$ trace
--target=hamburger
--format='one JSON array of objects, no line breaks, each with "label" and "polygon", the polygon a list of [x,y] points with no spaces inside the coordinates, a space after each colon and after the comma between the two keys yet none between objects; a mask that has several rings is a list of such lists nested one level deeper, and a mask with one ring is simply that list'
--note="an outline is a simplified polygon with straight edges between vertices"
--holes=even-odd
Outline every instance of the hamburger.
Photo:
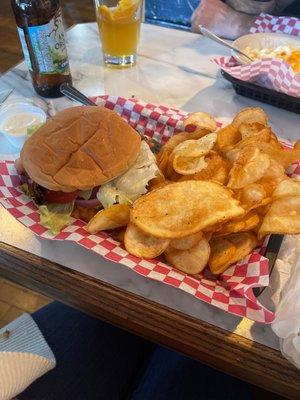
[{"label": "hamburger", "polygon": [[[66,109],[58,113],[35,131],[26,141],[16,162],[16,167],[21,177],[21,189],[35,201],[40,210],[40,223],[54,233],[58,232],[69,223],[72,214],[79,217],[84,213],[86,221],[102,208],[117,203],[130,203],[147,191],[146,186],[158,173],[155,157],[152,153],[147,143],[141,140],[141,136],[118,115],[114,112],[103,107],[87,106],[79,106]],[[88,212],[82,213],[82,209],[88,209]]]}]

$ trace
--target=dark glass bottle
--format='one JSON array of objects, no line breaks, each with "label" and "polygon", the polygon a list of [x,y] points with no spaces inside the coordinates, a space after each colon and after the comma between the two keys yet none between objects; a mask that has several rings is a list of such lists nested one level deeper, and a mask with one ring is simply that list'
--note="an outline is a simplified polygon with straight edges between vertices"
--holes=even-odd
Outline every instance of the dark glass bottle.
[{"label": "dark glass bottle", "polygon": [[58,0],[11,0],[12,8],[16,19],[17,27],[26,63],[31,74],[33,85],[36,92],[43,97],[57,97],[61,96],[59,87],[62,82],[72,82],[70,71],[63,26],[61,8]]}]

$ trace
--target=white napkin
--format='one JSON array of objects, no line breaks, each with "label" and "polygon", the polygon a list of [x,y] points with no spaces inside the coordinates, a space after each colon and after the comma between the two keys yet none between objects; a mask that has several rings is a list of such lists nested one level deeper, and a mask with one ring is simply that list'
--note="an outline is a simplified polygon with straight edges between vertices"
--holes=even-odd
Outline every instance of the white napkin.
[{"label": "white napkin", "polygon": [[[45,340],[37,325],[28,313],[23,315],[0,330],[0,400],[9,400],[20,393],[28,387],[31,383],[44,374],[55,367],[56,363],[54,355]],[[3,335],[4,331],[8,334]]]},{"label": "white napkin", "polygon": [[280,269],[290,270],[290,275],[281,292],[280,300],[276,310],[276,317],[272,325],[273,330],[280,339],[281,352],[290,362],[300,369],[300,235],[296,236],[290,236],[286,238],[284,245],[284,253],[281,258],[276,261],[278,262]]}]

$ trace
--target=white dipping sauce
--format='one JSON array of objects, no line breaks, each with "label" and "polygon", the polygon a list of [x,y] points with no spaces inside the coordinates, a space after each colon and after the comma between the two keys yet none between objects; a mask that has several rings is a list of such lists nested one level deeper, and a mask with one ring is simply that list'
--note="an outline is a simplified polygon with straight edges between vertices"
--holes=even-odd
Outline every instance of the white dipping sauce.
[{"label": "white dipping sauce", "polygon": [[35,113],[25,112],[18,114],[17,114],[13,116],[8,116],[3,122],[1,128],[2,131],[7,132],[14,135],[23,135],[25,131],[26,132],[29,127],[43,123],[43,119],[41,115],[41,114]]},{"label": "white dipping sauce", "polygon": [[7,105],[3,105],[0,109],[0,134],[4,135],[11,145],[20,150],[24,143],[27,138],[27,132],[28,128],[38,125],[43,124],[46,120],[46,113],[42,109],[31,102],[26,100],[22,101],[22,100]]}]

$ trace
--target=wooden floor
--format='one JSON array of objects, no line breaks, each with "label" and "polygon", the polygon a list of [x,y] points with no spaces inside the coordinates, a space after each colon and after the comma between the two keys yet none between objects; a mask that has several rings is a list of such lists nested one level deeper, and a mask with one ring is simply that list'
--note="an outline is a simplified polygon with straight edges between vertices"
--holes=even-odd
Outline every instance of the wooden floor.
[{"label": "wooden floor", "polygon": [[25,312],[31,313],[44,306],[49,303],[51,299],[21,287],[20,286],[0,278],[0,328],[4,326]]}]

